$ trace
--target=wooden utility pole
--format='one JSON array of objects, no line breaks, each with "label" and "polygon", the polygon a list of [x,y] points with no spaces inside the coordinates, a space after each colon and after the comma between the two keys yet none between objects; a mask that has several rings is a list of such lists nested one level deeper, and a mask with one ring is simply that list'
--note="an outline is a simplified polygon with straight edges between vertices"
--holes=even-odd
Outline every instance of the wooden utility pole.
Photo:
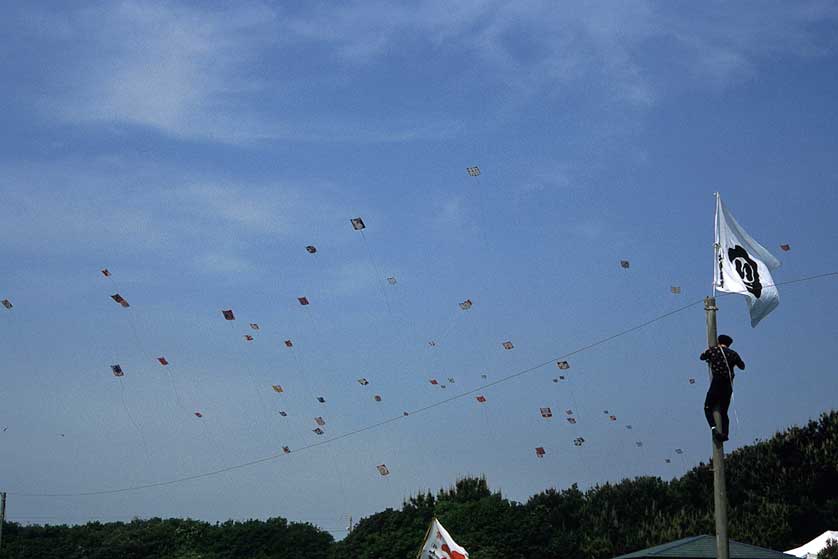
[{"label": "wooden utility pole", "polygon": [[[717,559],[729,559],[729,543],[727,529],[727,505],[723,442],[713,437],[714,502],[716,535]],[[717,320],[716,313],[717,309],[715,297],[705,297],[705,305],[708,343],[709,347],[717,347]],[[717,433],[723,433],[720,409],[716,408],[712,411]],[[712,383],[712,370],[710,374]]]},{"label": "wooden utility pole", "polygon": [[2,549],[2,533],[3,525],[5,521],[6,497],[6,492],[0,492],[0,549]]}]

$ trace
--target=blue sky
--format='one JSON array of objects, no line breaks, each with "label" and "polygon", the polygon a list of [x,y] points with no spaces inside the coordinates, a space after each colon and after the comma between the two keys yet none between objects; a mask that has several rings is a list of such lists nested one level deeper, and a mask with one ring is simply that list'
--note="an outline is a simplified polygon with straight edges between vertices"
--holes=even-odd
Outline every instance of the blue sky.
[{"label": "blue sky", "polygon": [[[10,493],[9,518],[22,521],[77,522],[152,516],[188,516],[210,520],[278,515],[313,522],[340,535],[346,521],[394,505],[417,490],[448,485],[461,475],[486,473],[491,485],[518,501],[550,486],[589,485],[641,474],[676,476],[711,452],[701,410],[707,373],[696,359],[704,344],[704,316],[700,305],[573,357],[566,382],[552,383],[559,371],[551,365],[479,392],[488,398],[482,406],[470,395],[376,429],[244,469],[160,488],[84,497],[26,497],[33,493],[84,493],[181,478],[295,449],[426,406],[537,364],[706,296],[711,280],[713,195],[717,190],[745,228],[784,261],[777,282],[838,270],[836,94],[837,8],[831,2],[761,3],[473,3],[207,4],[114,1],[77,6],[17,3],[3,7],[0,94],[1,295],[16,306],[0,314],[3,384],[0,394],[0,485]],[[737,379],[733,448],[832,408],[835,392],[836,280],[822,279],[781,288],[781,307],[752,331],[743,300],[720,299],[720,329],[733,335],[749,369]],[[326,436],[312,434],[315,415],[326,418]],[[124,310],[108,298],[118,290],[132,305]],[[348,222],[357,215],[368,224],[362,237]],[[570,407],[579,419],[574,427],[560,417]],[[113,362],[126,370],[122,382],[110,375]],[[552,421],[538,416],[542,405],[554,409]],[[235,323],[221,319],[226,308],[236,311]],[[386,479],[375,471],[381,462],[392,470]],[[465,174],[470,165],[480,165],[480,178]],[[468,297],[475,303],[467,312],[457,308]]]}]

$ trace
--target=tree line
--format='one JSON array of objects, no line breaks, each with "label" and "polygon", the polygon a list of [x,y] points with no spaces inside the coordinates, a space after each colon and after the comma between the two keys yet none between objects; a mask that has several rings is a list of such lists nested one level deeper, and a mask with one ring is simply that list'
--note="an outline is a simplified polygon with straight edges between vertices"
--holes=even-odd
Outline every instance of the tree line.
[{"label": "tree line", "polygon": [[[387,509],[361,520],[350,534],[340,541],[310,524],[289,522],[282,518],[211,523],[188,519],[153,519],[65,526],[4,524],[1,559],[293,559],[414,559],[431,517],[436,516],[470,553],[471,559],[529,559],[536,556],[569,559],[604,559],[692,535],[714,533],[711,464],[700,464],[679,478],[666,481],[656,477],[640,477],[580,490],[576,485],[562,489],[548,489],[519,504],[490,489],[486,478],[465,478],[435,493],[424,492],[407,499],[399,510]],[[838,529],[838,412],[832,411],[801,427],[796,427],[732,452],[727,459],[730,538],[777,550],[794,548],[828,529]],[[823,554],[838,559],[838,545]]]}]

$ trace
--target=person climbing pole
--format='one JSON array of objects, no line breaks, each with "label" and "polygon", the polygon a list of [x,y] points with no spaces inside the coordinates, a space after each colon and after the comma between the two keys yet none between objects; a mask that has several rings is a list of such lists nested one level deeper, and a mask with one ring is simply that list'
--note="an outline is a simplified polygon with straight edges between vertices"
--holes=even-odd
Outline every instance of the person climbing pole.
[{"label": "person climbing pole", "polygon": [[[700,356],[700,360],[709,362],[712,375],[710,386],[705,399],[704,410],[707,421],[711,428],[714,440],[722,442],[729,440],[729,422],[728,411],[730,404],[733,390],[734,368],[745,369],[745,364],[737,352],[729,348],[733,341],[731,337],[723,334],[718,337],[718,345],[707,349]],[[718,432],[713,416],[714,408],[719,408],[722,420],[722,431]]]}]

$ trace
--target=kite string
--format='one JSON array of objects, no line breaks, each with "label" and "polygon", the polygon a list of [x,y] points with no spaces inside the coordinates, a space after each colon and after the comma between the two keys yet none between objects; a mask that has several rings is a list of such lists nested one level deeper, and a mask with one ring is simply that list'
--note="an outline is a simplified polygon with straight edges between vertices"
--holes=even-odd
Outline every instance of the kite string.
[{"label": "kite string", "polygon": [[122,377],[118,377],[120,388],[121,399],[127,416],[130,422],[134,427],[138,434],[141,440],[149,467],[151,467],[150,451],[144,434],[140,426],[136,421],[130,411],[126,397],[124,383]]},{"label": "kite string", "polygon": [[[422,413],[475,393],[530,373],[556,361],[570,357],[607,343],[615,339],[629,334],[703,303],[703,298],[680,307],[633,326],[594,341],[550,360],[510,374],[495,381],[481,385],[475,388],[411,411],[408,416],[400,415],[389,418],[385,421],[361,427],[322,441],[316,442],[292,451],[300,452],[355,436],[393,422]],[[284,454],[274,454],[214,470],[177,478],[127,487],[71,493],[40,493],[6,492],[10,495],[21,497],[58,498],[91,496],[117,494],[140,490],[167,486],[210,477],[228,472],[246,468],[278,459],[283,458]],[[791,284],[838,275],[838,271],[788,281],[775,285]]]}]

